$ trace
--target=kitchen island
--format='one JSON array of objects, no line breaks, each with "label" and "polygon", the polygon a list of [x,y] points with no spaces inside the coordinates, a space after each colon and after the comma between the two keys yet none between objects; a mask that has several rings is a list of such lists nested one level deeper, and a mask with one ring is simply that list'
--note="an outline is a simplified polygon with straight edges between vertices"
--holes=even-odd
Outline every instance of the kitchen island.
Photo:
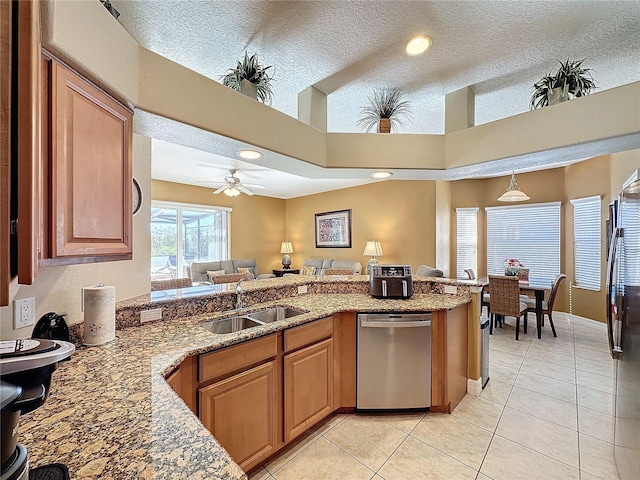
[{"label": "kitchen island", "polygon": [[[245,474],[164,379],[188,360],[213,351],[240,344],[345,312],[368,311],[450,311],[465,307],[470,301],[469,288],[459,287],[457,296],[435,293],[418,293],[408,300],[377,300],[363,293],[311,293],[279,298],[254,304],[253,309],[279,305],[288,305],[309,312],[292,318],[226,335],[214,335],[198,325],[204,321],[231,316],[228,312],[197,314],[118,330],[116,341],[100,347],[80,347],[68,362],[62,362],[53,376],[50,397],[44,406],[21,418],[19,441],[28,447],[31,465],[35,466],[57,462],[68,465],[72,478],[120,479],[129,478],[198,479],[202,478],[243,479]],[[248,296],[274,297],[272,289],[298,287],[302,282],[286,277],[247,287]],[[153,302],[148,295],[119,304],[119,309],[132,306],[169,305],[179,299]],[[210,296],[229,296],[229,291],[206,294]]]}]

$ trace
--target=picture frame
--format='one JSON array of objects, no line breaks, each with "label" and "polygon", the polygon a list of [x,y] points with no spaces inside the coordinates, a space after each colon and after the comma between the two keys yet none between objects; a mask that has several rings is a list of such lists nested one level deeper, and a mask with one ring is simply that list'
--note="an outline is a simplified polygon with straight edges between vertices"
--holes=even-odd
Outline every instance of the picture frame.
[{"label": "picture frame", "polygon": [[351,231],[351,209],[346,210],[318,213],[315,214],[315,244],[316,248],[351,248],[352,244]]}]

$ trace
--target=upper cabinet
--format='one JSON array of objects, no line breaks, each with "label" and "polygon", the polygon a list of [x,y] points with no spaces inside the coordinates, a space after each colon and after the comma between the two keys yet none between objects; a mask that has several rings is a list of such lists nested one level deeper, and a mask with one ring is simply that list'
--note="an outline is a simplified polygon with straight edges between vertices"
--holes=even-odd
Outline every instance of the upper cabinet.
[{"label": "upper cabinet", "polygon": [[40,265],[67,264],[132,259],[132,156],[133,112],[75,72],[51,57],[45,55],[43,68],[45,96],[48,100],[43,117],[45,125],[43,173],[43,214]]}]

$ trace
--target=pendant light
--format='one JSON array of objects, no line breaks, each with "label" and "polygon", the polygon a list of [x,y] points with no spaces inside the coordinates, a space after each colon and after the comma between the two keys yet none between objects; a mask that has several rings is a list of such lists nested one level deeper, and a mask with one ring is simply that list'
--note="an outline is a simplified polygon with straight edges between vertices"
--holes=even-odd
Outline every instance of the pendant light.
[{"label": "pendant light", "polygon": [[510,183],[505,193],[500,196],[497,200],[504,202],[514,202],[525,201],[531,198],[519,189],[515,179],[515,175],[513,171]]}]

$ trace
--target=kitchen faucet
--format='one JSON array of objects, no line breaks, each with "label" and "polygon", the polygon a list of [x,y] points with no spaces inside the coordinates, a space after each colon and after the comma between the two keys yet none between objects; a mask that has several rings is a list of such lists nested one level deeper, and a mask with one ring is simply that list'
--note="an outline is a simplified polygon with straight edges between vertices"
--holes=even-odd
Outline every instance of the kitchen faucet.
[{"label": "kitchen faucet", "polygon": [[241,285],[244,279],[240,279],[237,283],[235,287],[236,301],[235,305],[235,309],[239,309],[244,307],[244,303],[242,297],[244,291]]}]

